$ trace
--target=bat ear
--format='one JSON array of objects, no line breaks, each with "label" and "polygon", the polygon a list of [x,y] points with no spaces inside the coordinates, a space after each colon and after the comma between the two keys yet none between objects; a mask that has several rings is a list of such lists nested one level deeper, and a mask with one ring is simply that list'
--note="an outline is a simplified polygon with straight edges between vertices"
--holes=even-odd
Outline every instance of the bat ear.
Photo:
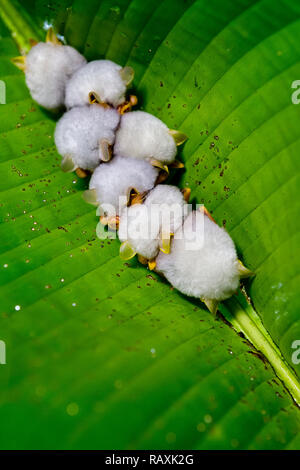
[{"label": "bat ear", "polygon": [[184,200],[186,201],[184,202],[189,202],[190,197],[191,193],[191,189],[187,187],[185,188],[183,188],[181,192],[182,192]]},{"label": "bat ear", "polygon": [[53,28],[51,27],[50,27],[47,32],[46,37],[46,42],[51,43],[54,45],[62,45],[62,42],[60,41],[59,40],[54,32]]},{"label": "bat ear", "polygon": [[128,190],[127,201],[127,205],[130,206],[137,204],[142,204],[144,201],[147,194],[147,191],[143,192],[140,192],[134,188],[129,188]]},{"label": "bat ear", "polygon": [[174,139],[177,146],[181,145],[186,141],[188,137],[183,133],[179,131],[175,130],[169,129],[169,133]]},{"label": "bat ear", "polygon": [[61,165],[62,170],[65,172],[70,172],[75,171],[77,167],[70,156],[67,156],[63,158]]},{"label": "bat ear", "polygon": [[89,92],[88,97],[89,104],[97,104],[101,106],[106,109],[110,109],[112,106],[111,107],[108,103],[101,101],[101,99],[98,94],[94,91],[90,91],[92,92]]},{"label": "bat ear", "polygon": [[101,161],[106,162],[110,161],[112,156],[112,152],[110,143],[105,139],[101,139],[99,142],[99,156]]},{"label": "bat ear", "polygon": [[134,77],[134,72],[133,68],[129,66],[126,66],[119,71],[121,77],[123,81],[126,85],[127,86],[133,81]]},{"label": "bat ear", "polygon": [[217,300],[209,299],[201,299],[205,304],[209,311],[214,315],[216,315],[218,308],[218,302]]},{"label": "bat ear", "polygon": [[206,208],[204,205],[200,205],[199,210],[202,213],[206,216],[213,222],[217,224],[215,220],[210,213]]},{"label": "bat ear", "polygon": [[133,249],[128,241],[126,241],[122,243],[120,247],[120,252],[119,252],[121,260],[128,260],[132,258],[136,255],[136,253]]},{"label": "bat ear", "polygon": [[94,189],[88,189],[90,190],[85,190],[82,195],[82,196],[85,201],[86,202],[95,206],[99,206],[98,205],[96,190]]},{"label": "bat ear", "polygon": [[12,58],[11,61],[15,66],[24,72],[25,72],[26,68],[26,56],[19,56]]},{"label": "bat ear", "polygon": [[88,96],[89,100],[89,104],[100,103],[100,100],[96,92],[92,91],[90,91]]},{"label": "bat ear", "polygon": [[184,163],[179,161],[180,160],[174,160],[169,166],[172,168],[179,169],[184,168]]},{"label": "bat ear", "polygon": [[169,173],[169,171],[168,166],[164,164],[158,160],[155,159],[151,159],[150,162],[151,165],[155,167],[165,171],[165,172]]},{"label": "bat ear", "polygon": [[171,245],[171,239],[174,234],[169,232],[165,232],[167,231],[161,233],[161,244],[160,251],[161,251],[166,254],[168,254],[170,253]]},{"label": "bat ear", "polygon": [[244,265],[239,259],[238,261],[239,265],[238,266],[238,272],[241,279],[250,277],[255,276],[255,273],[250,270],[244,266]]}]

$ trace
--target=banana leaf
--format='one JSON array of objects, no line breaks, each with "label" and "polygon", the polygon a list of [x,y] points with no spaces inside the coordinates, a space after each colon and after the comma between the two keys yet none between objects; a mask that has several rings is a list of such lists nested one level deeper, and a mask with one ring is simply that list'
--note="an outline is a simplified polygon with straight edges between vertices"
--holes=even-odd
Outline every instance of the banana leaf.
[{"label": "banana leaf", "polygon": [[[300,414],[299,357],[300,324],[299,313],[299,198],[300,106],[294,103],[292,85],[300,76],[300,4],[292,0],[235,0],[227,3],[221,0],[92,0],[34,1],[0,0],[0,79],[5,89],[6,104],[0,104],[0,166],[1,170],[0,279],[1,283],[0,338],[7,357],[0,363],[0,449],[299,449]],[[136,69],[133,90],[139,98],[139,106],[164,120],[170,128],[179,129],[190,136],[179,155],[186,168],[173,175],[172,184],[191,188],[193,202],[204,204],[219,224],[225,226],[235,241],[240,258],[257,276],[244,284],[241,292],[220,306],[220,313],[215,319],[200,301],[185,297],[134,259],[125,263],[119,259],[119,240],[96,238],[96,211],[82,200],[82,192],[89,184],[74,174],[62,174],[53,136],[57,115],[43,110],[30,97],[22,73],[11,62],[11,58],[29,50],[31,39],[42,40],[49,25],[89,60],[107,58]]]}]

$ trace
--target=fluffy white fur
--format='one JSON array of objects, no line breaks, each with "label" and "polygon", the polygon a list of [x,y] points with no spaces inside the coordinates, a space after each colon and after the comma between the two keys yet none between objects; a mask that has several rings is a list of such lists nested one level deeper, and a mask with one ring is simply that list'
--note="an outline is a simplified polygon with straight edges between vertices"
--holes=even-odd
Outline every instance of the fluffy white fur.
[{"label": "fluffy white fur", "polygon": [[169,229],[171,233],[174,233],[182,224],[184,218],[187,214],[187,205],[182,193],[177,187],[170,185],[159,184],[150,192],[145,201],[145,205],[149,208],[157,207],[160,215],[160,224],[162,229],[164,224],[167,231]]},{"label": "fluffy white fur", "polygon": [[148,259],[152,259],[156,257],[159,250],[159,236],[160,228],[159,219],[154,217],[151,219],[151,215],[148,207],[143,204],[138,204],[125,208],[122,213],[120,219],[118,236],[121,242],[128,241],[133,249],[136,253],[143,256]]},{"label": "fluffy white fur", "polygon": [[121,241],[128,240],[134,251],[148,259],[152,259],[157,256],[162,243],[161,239],[164,231],[167,235],[181,225],[184,215],[184,208],[186,204],[179,189],[173,186],[165,185],[157,185],[149,194],[144,204],[134,205],[124,210],[120,218],[119,233],[119,237]]},{"label": "fluffy white fur", "polygon": [[99,143],[100,139],[106,139],[110,144],[114,144],[115,134],[115,130],[119,122],[120,117],[118,113],[115,109],[106,109],[97,104],[87,106],[74,108],[64,114],[57,124],[55,132],[55,141],[58,151],[63,157],[67,156],[71,157],[76,167],[92,170],[98,166],[100,162],[99,151]]},{"label": "fluffy white fur", "polygon": [[[133,189],[141,193],[152,189],[158,176],[158,170],[147,162],[118,156],[116,156],[109,162],[98,166],[92,175],[89,186],[90,189],[96,189],[97,200],[104,208],[104,205],[112,205],[112,215],[120,213],[123,208],[127,205],[127,200],[130,190]],[[110,216],[109,207],[105,212]]]},{"label": "fluffy white fur", "polygon": [[[193,211],[186,219],[182,227],[177,232],[171,246],[171,253],[167,255],[160,252],[156,260],[156,267],[158,271],[162,273],[173,286],[186,295],[202,299],[219,300],[223,300],[231,296],[237,290],[239,283],[238,262],[234,244],[227,232],[212,221],[205,215],[199,211]],[[196,231],[197,223],[199,231]]]},{"label": "fluffy white fur", "polygon": [[122,67],[112,61],[106,60],[97,60],[88,63],[74,74],[70,81],[68,83],[66,89],[66,98],[65,103],[67,108],[84,105],[89,103],[89,92],[95,92],[101,101],[112,105],[116,107],[124,102],[125,100],[126,85],[121,77],[120,72]]},{"label": "fluffy white fur", "polygon": [[174,161],[177,150],[176,144],[174,139],[169,133],[168,127],[160,120],[151,114],[141,111],[135,111],[123,115],[121,119],[120,126],[116,135],[115,150],[117,154],[124,156],[140,159],[155,159],[164,163],[170,163]]},{"label": "fluffy white fur", "polygon": [[65,91],[66,83],[76,71],[86,63],[85,58],[73,48],[69,46],[56,45],[49,43],[39,43],[32,48],[26,58],[26,68],[25,75],[26,83],[34,100],[42,106],[48,109],[54,109],[64,104],[65,98]]}]

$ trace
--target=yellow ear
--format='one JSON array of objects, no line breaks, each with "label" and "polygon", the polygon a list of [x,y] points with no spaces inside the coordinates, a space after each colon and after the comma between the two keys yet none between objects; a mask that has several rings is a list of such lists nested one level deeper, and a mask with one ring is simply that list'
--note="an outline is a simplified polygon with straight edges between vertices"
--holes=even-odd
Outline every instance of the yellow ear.
[{"label": "yellow ear", "polygon": [[75,170],[77,168],[73,161],[71,157],[67,156],[63,158],[61,165],[62,170],[65,172],[71,172]]},{"label": "yellow ear", "polygon": [[121,260],[128,260],[132,258],[136,255],[136,253],[131,246],[128,241],[126,241],[122,243],[120,247],[120,252],[119,252]]},{"label": "yellow ear", "polygon": [[250,277],[255,276],[255,273],[250,270],[244,266],[244,265],[239,259],[238,261],[239,265],[238,266],[238,271],[241,279]]},{"label": "yellow ear", "polygon": [[89,92],[88,99],[89,97],[89,103],[91,104],[98,103],[100,102],[98,97],[96,93],[94,92]]},{"label": "yellow ear", "polygon": [[47,32],[46,37],[46,42],[51,43],[54,45],[62,45],[61,41],[59,41],[59,40],[54,32],[53,28],[51,27],[50,27]]},{"label": "yellow ear", "polygon": [[99,142],[99,156],[101,161],[106,162],[110,161],[112,154],[111,146],[107,139],[101,139]]},{"label": "yellow ear", "polygon": [[170,254],[171,238],[174,234],[169,232],[162,232],[161,237],[161,244],[160,251],[161,251],[166,254]]},{"label": "yellow ear", "polygon": [[169,166],[172,168],[179,169],[184,168],[184,163],[179,161],[180,160],[174,160],[174,162],[172,162]]},{"label": "yellow ear", "polygon": [[19,56],[12,58],[11,61],[14,65],[24,72],[25,72],[26,68],[26,56]]},{"label": "yellow ear", "polygon": [[167,165],[155,159],[151,159],[150,161],[151,165],[167,172],[168,174],[169,172],[169,170]]},{"label": "yellow ear", "polygon": [[199,211],[203,213],[205,215],[213,222],[217,224],[213,217],[212,216],[209,212],[204,205],[202,205],[199,207]]},{"label": "yellow ear", "polygon": [[209,311],[214,315],[216,315],[218,308],[218,302],[217,300],[209,299],[201,299],[205,304]]},{"label": "yellow ear", "polygon": [[93,91],[91,91],[88,96],[89,100],[89,104],[94,104],[96,103],[100,105],[105,108],[111,108],[111,107],[108,103],[104,102],[101,101],[101,99],[97,93]]},{"label": "yellow ear", "polygon": [[174,139],[177,146],[181,145],[182,144],[186,141],[188,137],[183,133],[179,131],[175,130],[169,129],[169,133]]},{"label": "yellow ear", "polygon": [[88,189],[90,190],[85,190],[82,195],[82,196],[85,201],[86,202],[95,206],[98,206],[99,204],[97,200],[97,194],[95,189]]},{"label": "yellow ear", "polygon": [[142,204],[147,194],[147,192],[140,192],[134,188],[130,188],[128,191],[127,202],[128,206],[134,205],[137,204]]},{"label": "yellow ear", "polygon": [[132,67],[128,66],[127,66],[123,68],[119,72],[122,79],[126,85],[127,86],[133,81],[134,77],[134,71]]},{"label": "yellow ear", "polygon": [[183,188],[182,191],[183,197],[186,202],[189,202],[190,197],[191,193],[191,189],[187,187],[185,188]]}]

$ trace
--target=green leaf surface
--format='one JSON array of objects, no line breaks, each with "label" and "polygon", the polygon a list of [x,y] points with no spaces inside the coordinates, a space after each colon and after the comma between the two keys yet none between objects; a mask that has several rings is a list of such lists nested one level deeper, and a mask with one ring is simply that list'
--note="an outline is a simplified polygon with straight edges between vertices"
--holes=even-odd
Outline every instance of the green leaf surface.
[{"label": "green leaf surface", "polygon": [[6,26],[0,22],[0,78],[6,85],[6,105],[0,105],[0,159],[1,178],[0,268],[1,290],[0,337],[6,344],[7,364],[0,367],[0,448],[48,449],[132,449],[136,448],[157,449],[299,449],[300,414],[292,398],[299,398],[299,366],[292,361],[292,342],[300,338],[299,303],[299,193],[300,107],[291,103],[292,82],[300,78],[300,5],[292,0],[248,0],[220,1],[80,0],[59,2],[0,0],[0,14],[10,29],[13,23],[18,44],[27,44],[30,35],[43,38],[43,22],[53,23],[66,40],[91,59],[105,57],[133,67],[136,73],[133,85],[143,108],[165,120],[170,128],[178,128],[190,136],[179,156],[187,167],[174,178],[174,184],[191,187],[193,202],[204,203],[220,225],[224,224],[236,243],[241,260],[258,275],[245,285],[254,309],[239,294],[221,307],[225,320],[212,318],[201,302],[184,297],[134,259],[125,264],[118,258],[119,241],[97,239],[95,210],[83,202],[82,193],[88,183],[73,174],[62,174],[53,139],[56,116],[41,109],[29,96],[22,73],[12,66],[10,58],[20,54]]}]

